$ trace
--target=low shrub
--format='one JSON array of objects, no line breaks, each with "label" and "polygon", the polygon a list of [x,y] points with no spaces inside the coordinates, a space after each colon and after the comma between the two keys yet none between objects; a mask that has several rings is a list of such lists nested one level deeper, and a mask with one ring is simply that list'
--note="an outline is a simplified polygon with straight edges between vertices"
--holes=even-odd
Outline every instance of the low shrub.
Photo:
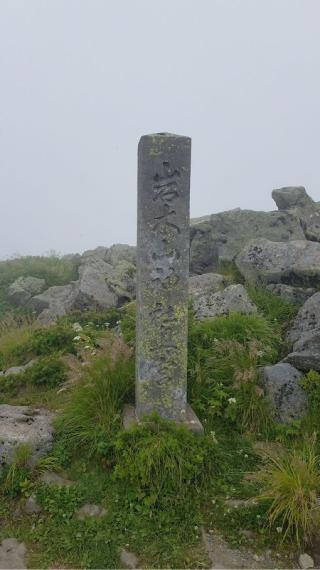
[{"label": "low shrub", "polygon": [[309,440],[300,448],[284,451],[279,455],[270,455],[266,457],[266,461],[257,478],[262,485],[260,500],[266,501],[270,503],[268,514],[270,525],[280,527],[283,538],[291,538],[299,546],[310,542],[314,534],[320,527],[320,510],[319,501],[320,483],[319,458],[315,452],[315,445],[313,440]]},{"label": "low shrub", "polygon": [[27,368],[23,374],[23,380],[25,383],[29,383],[36,386],[50,388],[56,387],[62,384],[66,380],[67,372],[66,366],[57,355],[53,354],[51,355],[42,357],[38,360],[29,368]]},{"label": "low shrub", "polygon": [[82,378],[71,392],[63,414],[58,424],[58,431],[66,436],[70,445],[73,449],[86,447],[90,455],[95,454],[107,455],[112,447],[114,435],[121,426],[123,406],[126,399],[133,393],[134,383],[134,361],[131,355],[121,352],[112,359],[108,356],[99,357],[85,370]]},{"label": "low shrub", "polygon": [[53,327],[35,330],[30,341],[30,351],[36,355],[49,355],[53,352],[76,353],[73,341],[75,333],[72,329],[66,326],[58,325]]},{"label": "low shrub", "polygon": [[147,507],[166,505],[171,507],[182,499],[190,492],[201,488],[205,478],[210,479],[210,474],[217,469],[217,456],[216,445],[206,437],[193,435],[187,428],[165,420],[153,415],[141,424],[119,434],[115,442],[117,464],[114,473],[115,479],[123,482],[130,487],[130,496]]}]

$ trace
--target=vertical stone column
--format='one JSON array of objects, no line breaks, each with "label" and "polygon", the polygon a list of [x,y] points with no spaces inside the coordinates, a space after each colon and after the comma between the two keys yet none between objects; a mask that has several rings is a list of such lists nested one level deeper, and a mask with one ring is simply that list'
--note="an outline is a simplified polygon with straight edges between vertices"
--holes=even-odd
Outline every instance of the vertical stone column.
[{"label": "vertical stone column", "polygon": [[187,418],[187,327],[188,305],[189,241],[189,211],[191,138],[165,133],[142,136],[138,151],[138,225],[137,248],[137,324],[136,359],[136,414],[138,418],[156,411],[159,415],[168,419],[185,422]]}]

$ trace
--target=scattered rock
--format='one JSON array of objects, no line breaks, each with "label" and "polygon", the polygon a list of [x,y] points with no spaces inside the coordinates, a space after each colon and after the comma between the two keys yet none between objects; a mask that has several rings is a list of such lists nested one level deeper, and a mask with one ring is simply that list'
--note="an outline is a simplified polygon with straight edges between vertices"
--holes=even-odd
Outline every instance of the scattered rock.
[{"label": "scattered rock", "polygon": [[226,570],[243,568],[247,569],[266,568],[266,569],[279,568],[279,560],[275,561],[272,557],[271,553],[267,551],[264,553],[259,555],[243,549],[231,548],[227,542],[218,532],[214,531],[206,532],[204,528],[201,529],[203,543],[208,554],[211,564],[210,569],[217,569]]},{"label": "scattered rock", "polygon": [[306,301],[299,311],[290,330],[288,331],[287,338],[288,342],[295,342],[301,339],[302,335],[306,333],[311,333],[317,330],[320,330],[320,292],[317,292]]},{"label": "scattered rock", "polygon": [[14,456],[14,450],[17,445],[22,444],[29,444],[31,449],[30,464],[34,463],[42,456],[47,454],[50,450],[52,446],[53,436],[53,431],[52,422],[54,414],[45,410],[37,409],[33,409],[27,406],[0,405],[0,463],[11,463]]},{"label": "scattered rock", "polygon": [[107,514],[107,513],[106,509],[98,505],[94,504],[85,504],[77,511],[76,515],[79,520],[83,520],[87,518],[97,517],[101,517]]},{"label": "scattered rock", "polygon": [[24,543],[20,543],[14,538],[10,538],[3,540],[0,546],[0,569],[13,569],[11,570],[25,569],[27,568],[25,558],[27,551],[26,547]]},{"label": "scattered rock", "polygon": [[120,555],[120,561],[122,565],[126,568],[131,569],[136,569],[138,565],[138,559],[135,554],[123,548]]},{"label": "scattered rock", "polygon": [[236,509],[250,507],[257,505],[257,501],[253,498],[248,498],[250,499],[227,499],[225,502],[225,506],[227,507]]},{"label": "scattered rock", "polygon": [[23,508],[24,512],[27,514],[36,514],[40,513],[42,509],[40,505],[38,504],[37,499],[35,494],[32,494],[32,495],[28,497]]},{"label": "scattered rock", "polygon": [[309,333],[304,333],[301,337],[293,346],[293,351],[283,360],[295,366],[299,369],[306,372],[312,369],[320,372],[320,330],[316,330]]},{"label": "scattered rock", "polygon": [[241,273],[248,282],[265,284],[272,283],[281,283],[289,285],[298,286],[315,287],[320,284],[320,243],[298,240],[285,243],[277,242],[273,242],[263,238],[250,241],[236,257],[236,264]]},{"label": "scattered rock", "polygon": [[300,186],[301,187],[287,187],[281,188],[272,192],[272,196],[280,210],[285,210],[295,216],[299,221],[302,229],[307,240],[316,241],[320,241],[320,209],[319,204],[315,203],[308,195],[304,187]]},{"label": "scattered rock", "polygon": [[191,220],[190,236],[191,240],[191,271],[195,273],[201,273],[215,270],[217,266],[217,258],[232,260],[250,240],[262,237],[275,242],[287,242],[291,240],[304,240],[305,236],[299,218],[293,213],[285,211],[259,212],[237,208],[232,210],[196,219]]},{"label": "scattered rock", "polygon": [[311,556],[305,553],[301,554],[300,555],[298,561],[301,569],[309,569],[314,568],[314,562]]},{"label": "scattered rock", "polygon": [[47,471],[41,474],[40,480],[44,483],[48,485],[55,485],[61,487],[67,487],[72,485],[73,483],[74,482],[52,471]]},{"label": "scattered rock", "polygon": [[77,294],[77,282],[73,282],[67,285],[57,286],[51,287],[41,294],[35,296],[30,300],[29,305],[34,310],[39,313],[38,320],[42,325],[48,325],[55,321],[57,318],[65,315],[72,310]]},{"label": "scattered rock", "polygon": [[292,352],[283,360],[292,364],[303,371],[307,371],[313,369],[320,371],[320,291],[308,299],[299,311],[293,324],[292,328],[288,331],[287,338],[288,342],[293,342]]},{"label": "scattered rock", "polygon": [[299,186],[297,187],[283,187],[272,191],[272,197],[276,204],[279,210],[289,210],[295,208],[303,208],[310,207],[310,205],[314,204],[313,200],[309,196],[303,186]]},{"label": "scattered rock", "polygon": [[221,290],[225,287],[226,283],[224,278],[222,275],[213,273],[203,273],[205,274],[192,276],[189,279],[189,293],[190,297],[194,299],[199,297],[204,294],[208,294],[217,292]]},{"label": "scattered rock", "polygon": [[292,304],[301,305],[305,303],[307,299],[316,293],[316,288],[310,288],[296,287],[288,285],[282,284],[269,284],[266,288],[274,294],[279,296],[285,301]]},{"label": "scattered rock", "polygon": [[204,293],[203,295],[199,295],[194,299],[193,306],[196,318],[201,320],[205,318],[214,317],[220,315],[227,315],[234,312],[247,313],[253,313],[257,311],[256,307],[249,297],[243,285],[240,284],[236,285],[230,285],[223,290],[215,293]]},{"label": "scattered rock", "polygon": [[45,289],[46,285],[45,280],[34,277],[27,276],[29,277],[20,277],[17,279],[9,286],[8,293],[9,298],[12,303],[19,306],[23,306],[27,305],[28,301],[35,295],[39,294]]},{"label": "scattered rock", "polygon": [[34,358],[33,360],[29,361],[26,365],[20,366],[16,366],[8,368],[4,373],[4,376],[17,375],[19,375],[23,373],[29,368],[33,366],[36,361]]},{"label": "scattered rock", "polygon": [[295,368],[291,364],[281,362],[272,366],[265,366],[262,371],[262,383],[267,398],[270,402],[274,410],[277,421],[281,423],[288,423],[293,420],[301,418],[306,412],[307,408],[307,398],[304,390],[300,387],[299,382],[303,375]]}]

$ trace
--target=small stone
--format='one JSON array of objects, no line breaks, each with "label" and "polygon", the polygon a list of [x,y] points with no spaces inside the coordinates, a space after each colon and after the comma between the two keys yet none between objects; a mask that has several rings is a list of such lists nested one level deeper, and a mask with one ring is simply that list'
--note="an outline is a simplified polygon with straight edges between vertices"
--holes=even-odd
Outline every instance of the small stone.
[{"label": "small stone", "polygon": [[311,556],[306,553],[302,553],[304,554],[300,554],[298,561],[301,569],[309,569],[314,568],[314,562]]},{"label": "small stone", "polygon": [[14,538],[9,538],[3,540],[0,546],[0,569],[2,570],[6,569],[17,570],[26,568],[25,557],[27,551],[26,547],[24,543],[20,543]]},{"label": "small stone", "polygon": [[33,493],[26,501],[26,502],[23,509],[26,514],[36,514],[41,512],[41,506],[38,504],[36,496]]},{"label": "small stone", "polygon": [[44,483],[48,485],[55,485],[61,487],[65,486],[69,486],[73,484],[73,481],[67,479],[61,476],[54,472],[50,471],[45,471],[41,476],[40,480]]},{"label": "small stone", "polygon": [[86,518],[96,517],[100,517],[104,516],[107,512],[106,509],[98,505],[94,504],[85,504],[78,510],[76,515],[79,520],[83,520]]},{"label": "small stone", "polygon": [[136,569],[138,564],[138,560],[135,554],[125,549],[122,549],[120,557],[120,561],[122,565],[126,568],[131,569]]}]

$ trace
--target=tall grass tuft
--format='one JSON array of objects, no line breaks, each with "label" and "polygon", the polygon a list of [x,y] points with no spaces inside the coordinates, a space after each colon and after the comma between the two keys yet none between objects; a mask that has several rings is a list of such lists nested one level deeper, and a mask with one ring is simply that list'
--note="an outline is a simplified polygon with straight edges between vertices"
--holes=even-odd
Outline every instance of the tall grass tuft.
[{"label": "tall grass tuft", "polygon": [[99,357],[85,370],[80,382],[76,384],[70,395],[62,416],[58,424],[58,430],[69,442],[73,450],[87,448],[90,455],[107,452],[115,434],[121,426],[123,404],[133,391],[134,383],[134,362],[131,355],[121,351],[116,357],[104,356]]},{"label": "tall grass tuft", "polygon": [[320,485],[319,458],[315,452],[315,441],[311,440],[305,442],[302,448],[285,451],[280,455],[267,455],[264,467],[256,477],[262,484],[262,490],[259,499],[270,502],[270,507],[268,512],[270,525],[276,525],[282,529],[282,538],[291,537],[299,547],[306,543],[310,543],[314,534],[320,527],[320,505],[319,501]]}]

